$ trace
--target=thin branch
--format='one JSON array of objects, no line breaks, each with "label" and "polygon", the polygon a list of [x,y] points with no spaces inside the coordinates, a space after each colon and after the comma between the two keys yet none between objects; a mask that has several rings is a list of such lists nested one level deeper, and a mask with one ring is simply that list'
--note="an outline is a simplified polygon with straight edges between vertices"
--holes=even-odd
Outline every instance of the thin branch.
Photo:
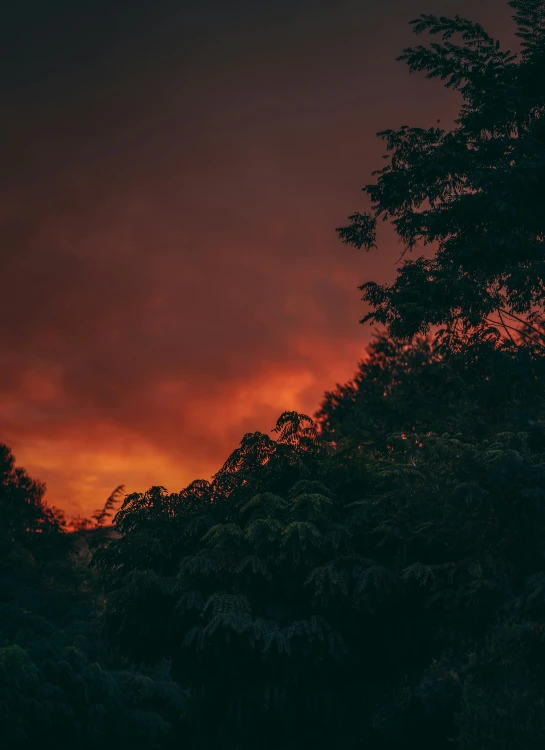
[{"label": "thin branch", "polygon": [[518,317],[511,312],[509,312],[502,308],[497,309],[500,310],[506,315],[512,318],[518,322],[528,327],[533,330],[536,334],[545,340],[545,335],[541,332],[534,326],[527,321]]},{"label": "thin branch", "polygon": [[501,308],[498,308],[498,313],[503,327],[513,344],[515,344],[514,338],[513,337],[505,323],[502,315]]},{"label": "thin branch", "polygon": [[[544,346],[542,343],[532,338],[530,334],[520,330],[514,327],[504,324],[503,327],[508,328],[513,331],[519,335],[524,337],[530,340],[531,342],[540,346]],[[484,318],[485,321],[493,325],[502,327],[502,324],[498,321],[494,321],[489,318]]]}]

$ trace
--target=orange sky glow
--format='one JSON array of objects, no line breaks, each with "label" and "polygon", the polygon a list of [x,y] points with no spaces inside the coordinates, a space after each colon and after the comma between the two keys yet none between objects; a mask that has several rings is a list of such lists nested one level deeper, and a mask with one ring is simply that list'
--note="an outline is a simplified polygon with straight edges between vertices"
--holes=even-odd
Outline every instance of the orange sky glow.
[{"label": "orange sky glow", "polygon": [[456,115],[457,96],[408,72],[394,57],[413,40],[407,21],[422,12],[469,15],[497,34],[509,27],[509,10],[501,0],[388,0],[374,5],[348,0],[282,3],[275,16],[240,2],[240,15],[184,15],[172,9],[161,18],[116,37],[92,56],[31,74],[9,90],[4,106],[5,154],[0,207],[0,310],[3,322],[0,333],[0,441],[8,444],[30,475],[47,483],[47,499],[71,516],[91,514],[119,483],[134,492],[159,484],[177,492],[195,478],[211,478],[247,431],[270,431],[282,410],[316,412],[324,392],[352,376],[371,333],[357,323],[365,313],[357,286],[369,279],[391,280],[401,248],[387,228],[381,237],[381,252],[359,253],[341,244],[334,231],[353,211],[366,209],[361,189],[381,165],[382,145],[374,133],[406,124],[432,127],[440,116],[445,124]]}]

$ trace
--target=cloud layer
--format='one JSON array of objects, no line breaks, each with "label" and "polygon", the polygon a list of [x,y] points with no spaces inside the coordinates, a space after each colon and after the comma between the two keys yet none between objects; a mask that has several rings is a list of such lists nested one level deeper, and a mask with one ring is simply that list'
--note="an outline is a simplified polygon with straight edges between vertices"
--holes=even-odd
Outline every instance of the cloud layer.
[{"label": "cloud layer", "polygon": [[[427,9],[415,0],[387,0],[370,13],[355,2],[318,3],[312,15],[304,3],[281,5],[276,17],[250,12],[250,4],[240,3],[240,16],[196,13],[184,18],[165,2],[165,18],[117,36],[104,51],[33,79],[28,70],[7,99],[3,186],[0,213],[0,353],[0,439],[11,445],[19,463],[48,484],[48,499],[71,514],[92,512],[123,481],[130,491],[161,483],[173,491],[218,469],[245,432],[271,429],[282,410],[316,411],[323,391],[351,376],[369,334],[356,323],[364,313],[356,286],[368,278],[392,279],[400,247],[386,231],[380,253],[362,255],[340,245],[333,230],[353,211],[364,207],[360,189],[380,163],[381,147],[374,132],[407,123],[426,126],[455,115],[457,99],[436,84],[409,77],[393,57],[412,40],[406,21]],[[471,2],[434,2],[433,12],[469,12]],[[478,19],[506,25],[488,2]]]}]

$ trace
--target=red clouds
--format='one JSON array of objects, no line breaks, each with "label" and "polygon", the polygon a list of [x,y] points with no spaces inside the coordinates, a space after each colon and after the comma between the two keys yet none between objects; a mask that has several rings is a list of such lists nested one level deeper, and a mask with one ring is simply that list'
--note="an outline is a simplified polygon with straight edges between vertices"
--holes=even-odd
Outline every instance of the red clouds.
[{"label": "red clouds", "polygon": [[[7,145],[1,214],[0,299],[0,440],[8,442],[31,475],[48,482],[48,500],[72,513],[90,514],[120,482],[135,491],[159,483],[173,490],[217,470],[246,431],[270,430],[283,410],[315,411],[324,390],[351,376],[369,334],[356,323],[363,314],[357,286],[368,278],[390,279],[400,248],[387,233],[384,253],[358,254],[340,245],[333,229],[362,204],[359,190],[381,161],[375,131],[407,122],[425,125],[456,114],[456,96],[408,74],[393,58],[411,41],[408,20],[426,9],[418,0],[389,0],[370,14],[363,3],[320,3],[312,13],[296,4],[273,22],[260,14],[221,19],[208,27],[173,16],[147,34],[142,29],[92,61],[15,92],[7,104]],[[473,3],[443,0],[433,12],[470,12]],[[502,23],[491,1],[478,20]]]}]

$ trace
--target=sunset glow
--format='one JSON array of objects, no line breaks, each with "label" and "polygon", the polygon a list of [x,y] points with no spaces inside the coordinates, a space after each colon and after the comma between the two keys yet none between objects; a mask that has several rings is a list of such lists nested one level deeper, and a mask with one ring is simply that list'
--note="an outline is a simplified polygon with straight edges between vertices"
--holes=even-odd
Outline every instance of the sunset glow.
[{"label": "sunset glow", "polygon": [[[323,392],[350,378],[369,338],[370,330],[357,325],[364,312],[357,287],[368,278],[391,280],[401,248],[386,229],[380,253],[366,255],[343,247],[333,231],[362,200],[361,188],[372,170],[381,167],[382,146],[374,133],[405,121],[429,127],[425,107],[449,120],[456,113],[457,97],[434,83],[412,77],[393,58],[412,40],[408,20],[426,9],[419,0],[393,0],[373,6],[348,0],[336,4],[333,17],[330,4],[281,3],[276,11],[247,9],[238,18],[175,10],[149,25],[141,21],[88,52],[68,50],[65,62],[19,69],[6,96],[4,122],[9,157],[3,170],[1,285],[0,441],[11,446],[19,464],[48,485],[47,499],[71,516],[95,511],[118,484],[140,492],[157,483],[177,492],[194,478],[211,478],[247,431],[270,431],[282,410],[317,411]],[[508,26],[509,10],[503,3],[497,12],[468,0],[458,0],[455,12],[470,13],[494,32]],[[451,0],[428,3],[436,14],[451,12]]]}]

